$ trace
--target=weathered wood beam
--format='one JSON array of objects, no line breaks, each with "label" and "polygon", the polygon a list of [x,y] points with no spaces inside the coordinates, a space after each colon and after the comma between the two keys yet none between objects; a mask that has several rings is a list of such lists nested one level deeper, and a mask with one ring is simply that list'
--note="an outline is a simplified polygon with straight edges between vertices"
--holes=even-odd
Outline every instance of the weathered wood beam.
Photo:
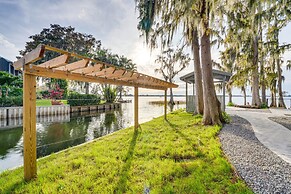
[{"label": "weathered wood beam", "polygon": [[23,68],[23,64],[29,64],[33,63],[38,60],[42,58],[44,54],[45,50],[45,49],[44,45],[39,45],[39,46],[35,48],[35,49],[28,53],[24,56],[15,62],[13,64],[15,70],[19,70],[19,69]]},{"label": "weathered wood beam", "polygon": [[93,66],[89,66],[85,68],[79,69],[72,71],[74,73],[80,73],[86,75],[84,74],[89,74],[100,71],[103,69],[104,65],[105,64],[96,64]]},{"label": "weathered wood beam", "polygon": [[24,179],[27,181],[32,180],[30,179],[36,178],[37,174],[37,169],[36,158],[37,160],[36,151],[36,77],[37,76],[28,74],[24,70],[23,79],[23,93],[24,91],[23,100],[23,140],[24,162]]},{"label": "weathered wood beam", "polygon": [[68,71],[73,71],[79,69],[81,69],[87,66],[89,62],[89,60],[87,59],[84,59],[77,61],[66,65],[61,67],[56,68],[57,70]]},{"label": "weathered wood beam", "polygon": [[38,66],[46,68],[55,68],[66,65],[68,62],[70,56],[68,54],[64,54],[64,55],[59,56],[43,63],[39,65]]}]

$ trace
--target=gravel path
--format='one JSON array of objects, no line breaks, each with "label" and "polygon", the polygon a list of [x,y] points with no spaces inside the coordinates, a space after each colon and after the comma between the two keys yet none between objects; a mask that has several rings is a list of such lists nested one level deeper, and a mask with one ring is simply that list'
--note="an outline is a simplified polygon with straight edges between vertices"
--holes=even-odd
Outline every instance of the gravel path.
[{"label": "gravel path", "polygon": [[269,119],[277,123],[282,125],[290,130],[291,130],[291,117],[269,117]]},{"label": "gravel path", "polygon": [[232,121],[230,124],[226,124],[222,129],[219,135],[220,140],[222,144],[222,149],[239,174],[246,182],[255,193],[260,193],[264,194],[269,193],[291,193],[291,165],[286,162],[264,146],[256,137],[250,123],[246,120],[237,116],[232,116]]}]

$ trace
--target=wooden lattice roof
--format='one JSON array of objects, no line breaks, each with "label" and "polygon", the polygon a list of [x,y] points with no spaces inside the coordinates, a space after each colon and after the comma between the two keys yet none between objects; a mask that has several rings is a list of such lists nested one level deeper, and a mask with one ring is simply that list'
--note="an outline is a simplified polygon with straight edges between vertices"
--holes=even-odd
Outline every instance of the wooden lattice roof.
[{"label": "wooden lattice roof", "polygon": [[[19,69],[23,68],[24,72],[28,74],[44,77],[73,80],[87,82],[104,83],[116,85],[130,86],[153,89],[162,90],[169,88],[177,88],[178,85],[171,83],[140,73],[136,71],[132,71],[109,64],[96,60],[88,58],[78,54],[68,52],[60,49],[45,45],[39,45],[38,47],[25,55],[13,64],[15,69]],[[47,51],[56,53],[58,55],[56,57],[50,60],[46,61],[42,61],[42,63],[37,65],[34,63],[39,63],[39,61],[43,60],[45,55]]]}]

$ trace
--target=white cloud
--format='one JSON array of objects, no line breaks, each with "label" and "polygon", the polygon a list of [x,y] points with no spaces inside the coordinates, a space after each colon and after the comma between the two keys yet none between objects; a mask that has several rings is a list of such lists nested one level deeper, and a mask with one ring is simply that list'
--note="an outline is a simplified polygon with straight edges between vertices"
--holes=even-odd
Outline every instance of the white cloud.
[{"label": "white cloud", "polygon": [[16,59],[15,54],[16,53],[18,52],[18,48],[12,43],[8,41],[6,37],[2,34],[0,32],[0,56],[1,56],[9,60],[14,61]]}]

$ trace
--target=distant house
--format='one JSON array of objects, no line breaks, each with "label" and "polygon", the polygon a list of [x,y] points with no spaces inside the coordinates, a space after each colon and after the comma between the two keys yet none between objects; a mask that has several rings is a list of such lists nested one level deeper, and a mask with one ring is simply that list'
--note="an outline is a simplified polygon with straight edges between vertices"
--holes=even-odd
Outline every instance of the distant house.
[{"label": "distant house", "polygon": [[6,72],[14,75],[17,76],[19,75],[19,71],[14,69],[13,64],[13,62],[6,59],[0,56],[0,71],[4,71]]}]

